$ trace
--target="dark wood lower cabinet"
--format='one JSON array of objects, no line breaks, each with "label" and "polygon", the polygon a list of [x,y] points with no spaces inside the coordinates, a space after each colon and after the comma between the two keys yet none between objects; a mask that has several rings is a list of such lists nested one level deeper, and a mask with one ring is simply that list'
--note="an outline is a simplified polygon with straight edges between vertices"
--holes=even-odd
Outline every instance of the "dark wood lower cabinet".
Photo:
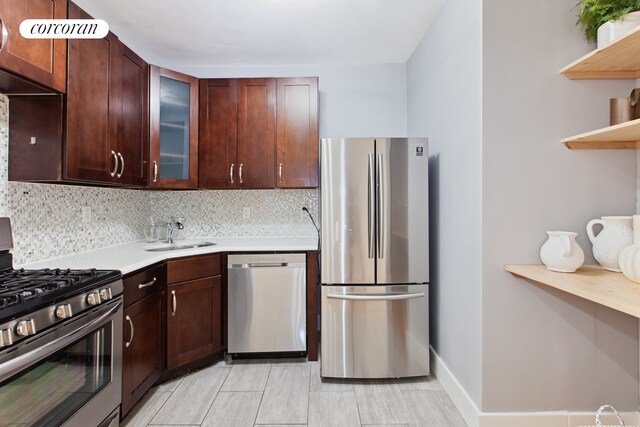
[{"label": "dark wood lower cabinet", "polygon": [[220,275],[216,276],[169,285],[167,291],[167,369],[176,368],[223,350],[222,287],[222,280]]},{"label": "dark wood lower cabinet", "polygon": [[123,417],[161,376],[163,369],[163,328],[162,297],[159,290],[124,309],[123,357],[122,402],[121,412]]},{"label": "dark wood lower cabinet", "polygon": [[[226,279],[227,253],[172,259],[128,275],[124,278],[123,373],[122,404],[121,414],[123,418],[131,409],[158,380],[163,381],[201,367],[223,357],[226,349],[226,300],[227,296]],[[307,352],[309,361],[318,360],[318,298],[318,263],[317,252],[310,251],[306,253],[307,267]]]}]

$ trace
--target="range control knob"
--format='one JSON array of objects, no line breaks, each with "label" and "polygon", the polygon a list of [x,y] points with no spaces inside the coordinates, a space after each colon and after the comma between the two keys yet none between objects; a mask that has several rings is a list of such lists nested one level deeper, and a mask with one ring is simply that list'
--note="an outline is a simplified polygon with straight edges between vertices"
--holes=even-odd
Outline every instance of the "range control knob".
[{"label": "range control knob", "polygon": [[13,343],[13,333],[12,329],[0,329],[0,348],[12,345]]},{"label": "range control knob", "polygon": [[100,293],[98,292],[93,292],[89,294],[88,295],[86,301],[89,306],[93,306],[98,305],[101,303]]},{"label": "range control knob", "polygon": [[58,306],[55,311],[55,314],[58,319],[66,319],[72,317],[73,313],[72,314],[72,309],[70,304],[65,304]]},{"label": "range control knob", "polygon": [[16,328],[16,332],[18,336],[22,336],[23,337],[31,335],[35,335],[36,331],[36,327],[34,319],[29,319],[27,320],[23,320],[19,322]]},{"label": "range control knob", "polygon": [[112,295],[111,288],[104,288],[99,291],[101,301],[106,301],[112,299]]}]

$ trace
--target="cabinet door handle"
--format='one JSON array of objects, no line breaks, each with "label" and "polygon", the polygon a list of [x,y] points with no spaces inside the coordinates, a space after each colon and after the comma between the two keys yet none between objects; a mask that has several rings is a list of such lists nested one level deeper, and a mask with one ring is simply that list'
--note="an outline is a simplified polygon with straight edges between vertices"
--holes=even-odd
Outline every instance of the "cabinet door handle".
[{"label": "cabinet door handle", "polygon": [[115,176],[118,169],[118,165],[119,163],[118,158],[115,151],[113,150],[111,150],[111,155],[115,160],[115,165],[113,170],[111,171],[110,172],[110,176],[113,177]]},{"label": "cabinet door handle", "polygon": [[239,181],[241,185],[243,182],[243,165],[241,162],[239,165]]},{"label": "cabinet door handle", "polygon": [[234,169],[235,165],[233,162],[230,167],[230,183],[232,184],[236,183],[234,181]]},{"label": "cabinet door handle", "polygon": [[138,285],[138,288],[141,289],[152,286],[156,283],[157,279],[155,276],[152,280],[146,283],[142,283]]},{"label": "cabinet door handle", "polygon": [[121,166],[120,173],[116,175],[118,176],[116,177],[121,178],[124,172],[125,164],[124,159],[121,153],[119,152],[118,151],[117,155],[120,159],[121,163]]},{"label": "cabinet door handle", "polygon": [[157,161],[153,161],[153,181],[154,183],[157,182],[158,170],[158,163]]},{"label": "cabinet door handle", "polygon": [[279,163],[279,172],[278,170],[279,177],[279,181],[282,182],[283,176],[283,163]]},{"label": "cabinet door handle", "polygon": [[129,315],[128,314],[125,318],[125,320],[127,320],[129,322],[131,331],[130,340],[125,343],[125,347],[129,347],[133,341],[134,335],[134,325]]},{"label": "cabinet door handle", "polygon": [[1,34],[0,53],[4,49],[7,43],[8,37],[8,31],[5,24],[4,19],[0,17]]},{"label": "cabinet door handle", "polygon": [[176,292],[174,291],[171,292],[172,296],[172,316],[175,316],[177,308],[177,303]]}]

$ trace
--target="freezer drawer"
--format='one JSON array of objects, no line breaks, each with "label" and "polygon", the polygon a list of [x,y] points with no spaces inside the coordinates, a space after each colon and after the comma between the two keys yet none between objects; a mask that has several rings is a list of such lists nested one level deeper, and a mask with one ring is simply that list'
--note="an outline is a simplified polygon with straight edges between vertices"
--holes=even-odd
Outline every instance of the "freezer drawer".
[{"label": "freezer drawer", "polygon": [[228,354],[247,353],[274,353],[278,352],[299,353],[306,352],[306,254],[245,254],[228,256]]},{"label": "freezer drawer", "polygon": [[321,307],[322,326],[321,343],[321,375],[325,377],[346,378],[380,378],[422,376],[429,374],[429,364],[428,285],[398,285],[396,286],[360,286],[356,287],[322,286]]}]

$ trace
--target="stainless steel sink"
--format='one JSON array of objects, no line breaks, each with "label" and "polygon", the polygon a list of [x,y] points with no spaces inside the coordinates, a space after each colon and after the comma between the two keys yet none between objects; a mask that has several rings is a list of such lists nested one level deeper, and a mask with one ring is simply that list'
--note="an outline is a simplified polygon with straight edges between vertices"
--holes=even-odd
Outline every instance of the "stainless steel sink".
[{"label": "stainless steel sink", "polygon": [[216,245],[216,243],[207,241],[202,241],[198,242],[180,242],[172,244],[165,244],[158,246],[152,246],[144,248],[145,251],[154,252],[171,251],[175,250],[190,249],[212,246]]}]

